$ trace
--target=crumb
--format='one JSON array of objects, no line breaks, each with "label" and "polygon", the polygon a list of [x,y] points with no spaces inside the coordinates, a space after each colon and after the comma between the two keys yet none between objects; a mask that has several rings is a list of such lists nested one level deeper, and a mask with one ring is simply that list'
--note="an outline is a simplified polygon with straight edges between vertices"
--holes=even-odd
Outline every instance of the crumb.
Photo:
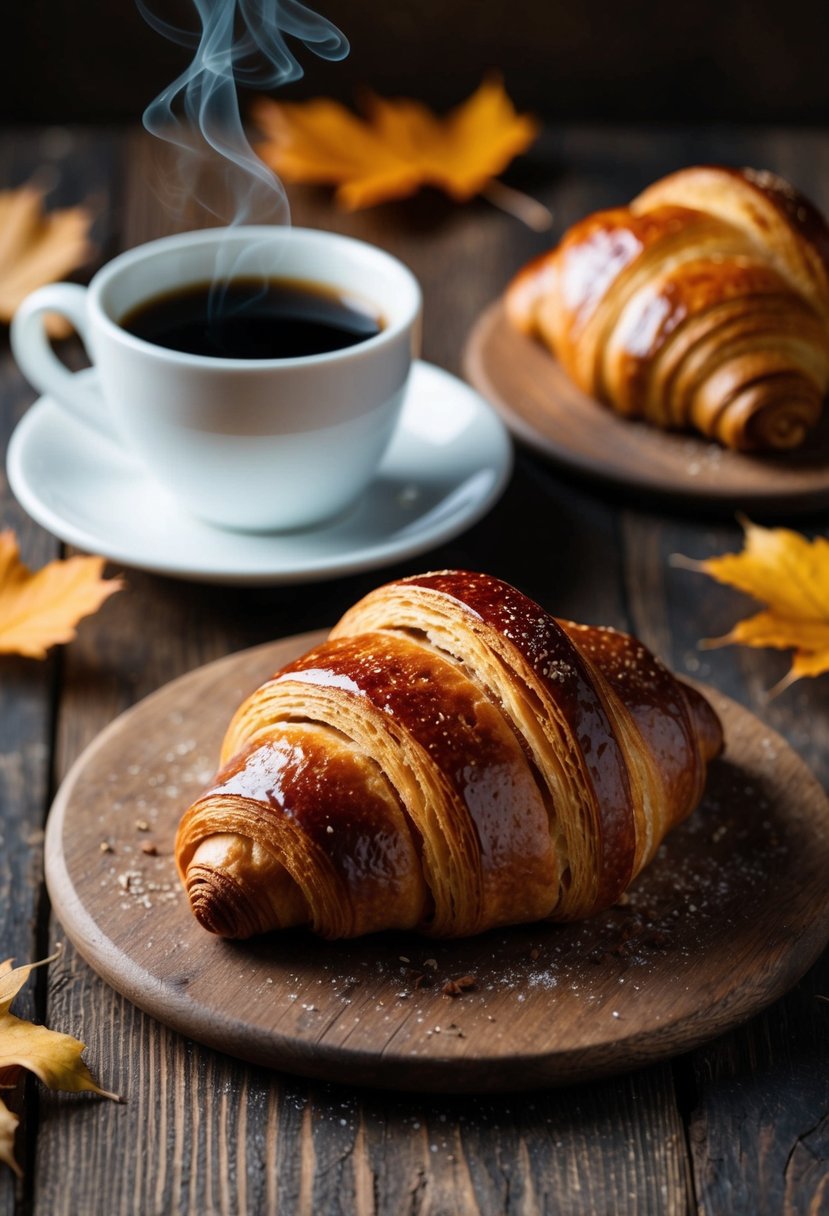
[{"label": "crumb", "polygon": [[432,970],[436,970],[438,966],[437,960],[434,958],[429,958],[424,961],[423,965],[432,969]]},{"label": "crumb", "polygon": [[530,958],[535,962],[540,956],[540,951],[538,947],[533,947],[530,951]]},{"label": "crumb", "polygon": [[453,980],[447,980],[442,986],[441,991],[445,996],[455,997],[459,996],[464,991],[474,988],[476,984],[476,978],[472,975],[465,975]]},{"label": "crumb", "polygon": [[149,841],[142,844],[141,851],[145,854],[151,856],[158,856],[158,851],[157,846],[152,842]]},{"label": "crumb", "polygon": [[100,852],[105,854],[108,853],[113,853],[114,849],[112,845],[109,841],[104,840],[100,842],[99,847]]},{"label": "crumb", "polygon": [[138,831],[143,832],[149,831],[150,824],[144,819],[135,819],[135,826]]}]

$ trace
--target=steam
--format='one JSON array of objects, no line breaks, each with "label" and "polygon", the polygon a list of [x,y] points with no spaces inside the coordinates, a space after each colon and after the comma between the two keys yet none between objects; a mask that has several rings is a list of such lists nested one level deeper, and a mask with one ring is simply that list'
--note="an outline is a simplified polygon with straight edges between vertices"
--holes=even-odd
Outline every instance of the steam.
[{"label": "steam", "polygon": [[348,55],[348,42],[335,26],[296,0],[192,0],[202,27],[198,33],[176,28],[154,14],[143,0],[137,0],[138,8],[151,27],[168,38],[194,51],[190,66],[148,106],[143,116],[146,130],[177,147],[175,173],[167,175],[168,205],[182,216],[194,200],[224,224],[253,223],[290,223],[290,212],[284,189],[276,175],[256,156],[244,131],[237,86],[269,90],[300,78],[304,71],[285,39],[294,38],[323,59],[338,60]]}]

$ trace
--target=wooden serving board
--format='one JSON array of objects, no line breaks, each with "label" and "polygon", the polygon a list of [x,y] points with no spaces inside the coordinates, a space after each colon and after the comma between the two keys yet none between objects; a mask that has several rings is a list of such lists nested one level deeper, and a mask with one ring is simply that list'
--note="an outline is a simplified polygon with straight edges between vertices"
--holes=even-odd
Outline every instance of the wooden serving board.
[{"label": "wooden serving board", "polygon": [[659,497],[710,509],[745,512],[753,517],[810,513],[829,505],[829,409],[807,448],[792,454],[751,455],[730,451],[690,433],[667,432],[640,421],[622,418],[579,390],[545,347],[517,331],[508,320],[502,300],[487,308],[471,331],[464,353],[464,370],[468,380],[492,403],[514,435],[553,461],[596,479]]},{"label": "wooden serving board", "polygon": [[[225,658],[174,681],[115,720],[77,761],[57,795],[46,831],[46,877],[54,908],[68,935],[93,968],[135,1004],[185,1035],[241,1058],[293,1072],[355,1084],[425,1091],[493,1091],[555,1085],[623,1070],[688,1049],[751,1016],[790,987],[819,955],[829,936],[829,806],[820,786],[786,743],[743,708],[708,689],[726,728],[727,755],[713,765],[705,804],[673,834],[622,905],[588,922],[566,926],[538,925],[494,932],[467,941],[443,942],[398,933],[327,944],[299,931],[237,944],[216,939],[197,926],[176,877],[172,851],[179,814],[211,778],[224,726],[241,698],[284,663],[321,639],[319,634],[297,636]],[[442,993],[445,982],[469,976],[475,984],[454,997]]]}]

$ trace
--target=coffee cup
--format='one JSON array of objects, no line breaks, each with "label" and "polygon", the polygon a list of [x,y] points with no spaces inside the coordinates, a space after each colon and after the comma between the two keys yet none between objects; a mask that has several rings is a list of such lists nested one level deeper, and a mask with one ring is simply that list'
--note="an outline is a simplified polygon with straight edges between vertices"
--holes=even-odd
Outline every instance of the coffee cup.
[{"label": "coffee cup", "polygon": [[[129,250],[102,267],[87,288],[65,282],[42,287],[26,298],[14,317],[11,333],[13,354],[28,380],[80,420],[128,449],[187,511],[213,524],[245,531],[287,530],[319,524],[345,510],[368,486],[398,421],[420,326],[421,293],[414,275],[394,257],[369,244],[320,230],[261,226],[203,230],[167,237]],[[334,294],[377,317],[375,333],[346,347],[279,357],[226,357],[170,348],[131,333],[123,322],[151,301],[192,287],[258,277]],[[52,350],[43,322],[48,313],[62,313],[79,332],[97,374],[96,381],[70,372]]]}]

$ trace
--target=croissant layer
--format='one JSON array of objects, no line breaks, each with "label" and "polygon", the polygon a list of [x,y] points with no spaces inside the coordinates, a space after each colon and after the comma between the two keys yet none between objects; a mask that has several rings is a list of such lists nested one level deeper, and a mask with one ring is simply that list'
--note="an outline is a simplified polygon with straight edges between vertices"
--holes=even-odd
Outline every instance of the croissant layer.
[{"label": "croissant layer", "polygon": [[707,763],[723,745],[719,722],[703,697],[674,678],[638,641],[618,632],[558,621],[514,588],[489,576],[451,570],[398,580],[371,593],[348,610],[325,642],[276,673],[241,703],[227,730],[216,782],[183,815],[176,843],[177,863],[196,916],[207,929],[233,938],[302,924],[331,939],[387,929],[414,929],[440,936],[470,935],[503,924],[585,917],[613,903],[654,854],[666,832],[690,813],[702,795]]},{"label": "croissant layer", "polygon": [[507,312],[517,327],[547,344],[580,388],[622,415],[670,428],[692,428],[730,447],[743,450],[789,449],[799,446],[819,420],[829,383],[829,229],[815,208],[779,177],[768,173],[708,166],[682,170],[654,184],[625,207],[598,212],[573,225],[556,248],[519,271],[507,293]]}]

